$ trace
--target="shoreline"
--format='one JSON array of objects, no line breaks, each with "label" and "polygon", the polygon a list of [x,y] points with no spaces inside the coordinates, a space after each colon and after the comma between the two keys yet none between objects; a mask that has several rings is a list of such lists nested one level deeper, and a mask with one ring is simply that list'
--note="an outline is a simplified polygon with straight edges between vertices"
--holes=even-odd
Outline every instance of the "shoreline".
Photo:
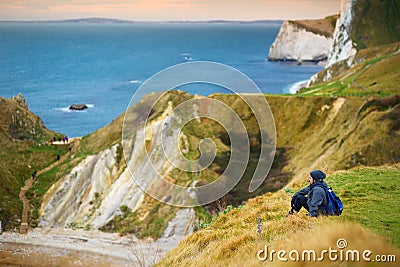
[{"label": "shoreline", "polygon": [[301,88],[306,87],[308,83],[310,80],[309,78],[308,80],[304,80],[296,82],[292,84],[291,85],[288,90],[288,94],[293,94],[293,95],[297,93]]}]

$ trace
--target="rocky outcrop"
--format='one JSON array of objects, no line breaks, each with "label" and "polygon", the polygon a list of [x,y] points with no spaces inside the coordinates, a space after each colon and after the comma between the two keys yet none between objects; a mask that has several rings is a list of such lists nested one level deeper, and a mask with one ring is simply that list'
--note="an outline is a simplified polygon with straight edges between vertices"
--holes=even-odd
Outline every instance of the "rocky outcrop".
[{"label": "rocky outcrop", "polygon": [[285,21],[281,27],[279,32],[274,42],[269,50],[268,60],[273,61],[298,61],[296,62],[309,61],[318,62],[327,59],[330,48],[332,45],[332,32],[326,31],[320,31],[312,27],[307,27],[308,23],[300,21],[299,22],[291,21]]},{"label": "rocky outcrop", "polygon": [[80,111],[84,110],[88,108],[87,105],[83,104],[72,104],[71,106],[70,104],[69,110],[75,110]]},{"label": "rocky outcrop", "polygon": [[12,100],[16,102],[21,106],[28,110],[28,105],[26,100],[20,92],[17,96],[13,96],[12,99]]}]

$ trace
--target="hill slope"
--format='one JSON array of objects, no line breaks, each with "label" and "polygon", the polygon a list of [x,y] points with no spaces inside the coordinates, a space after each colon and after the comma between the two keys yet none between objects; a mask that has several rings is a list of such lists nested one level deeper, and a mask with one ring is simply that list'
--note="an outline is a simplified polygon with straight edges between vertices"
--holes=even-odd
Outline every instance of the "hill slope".
[{"label": "hill slope", "polygon": [[32,173],[42,169],[49,165],[56,160],[57,155],[61,155],[67,152],[68,148],[57,147],[49,145],[48,142],[52,137],[61,137],[61,135],[47,129],[39,117],[29,111],[25,99],[20,95],[13,99],[0,98],[0,149],[0,181],[1,185],[0,190],[0,208],[4,211],[10,211],[12,223],[16,223],[22,211],[22,203],[19,201],[18,194],[26,179],[30,178]]},{"label": "hill slope", "polygon": [[[258,252],[269,245],[269,251],[282,249],[288,252],[295,249],[301,253],[304,249],[316,251],[318,259],[322,250],[330,248],[337,249],[337,240],[344,238],[348,244],[348,249],[363,251],[367,248],[373,252],[371,259],[378,254],[400,256],[400,242],[399,221],[395,219],[398,214],[399,191],[397,184],[400,177],[400,167],[396,165],[392,167],[366,168],[359,168],[344,172],[338,172],[328,175],[327,181],[342,198],[345,208],[343,216],[316,219],[307,217],[304,212],[285,218],[290,205],[291,193],[281,190],[275,193],[271,193],[252,199],[240,210],[235,209],[225,214],[221,214],[209,227],[198,231],[183,241],[160,262],[157,266],[258,266],[263,263],[257,257]],[[315,266],[318,262],[311,260],[297,260],[297,264],[290,259],[291,264],[298,266]],[[270,253],[266,261],[268,265],[279,266],[283,263],[278,260],[276,254],[272,260]],[[324,257],[323,266],[337,266],[337,262]],[[257,233],[257,217],[261,218],[262,228],[261,237]],[[303,183],[297,183],[292,189],[298,190]],[[362,266],[375,264],[366,262],[361,259]],[[385,263],[389,266],[396,266],[396,262]],[[370,230],[369,231],[360,227],[359,223]],[[387,238],[378,237],[379,233]]]},{"label": "hill slope", "polygon": [[349,68],[346,61],[341,61],[320,72],[312,77],[309,88],[302,88],[298,93],[304,95],[348,96],[369,95],[380,95],[382,96],[391,94],[400,93],[399,82],[400,84],[400,41],[392,44],[363,49],[357,52],[354,58],[355,65]]},{"label": "hill slope", "polygon": [[[399,162],[400,143],[392,140],[399,140],[398,129],[400,128],[397,114],[400,106],[400,97],[396,96],[384,98],[351,97],[341,98],[331,97],[265,96],[274,115],[277,134],[277,150],[272,168],[266,180],[258,190],[252,193],[247,190],[259,157],[260,132],[255,118],[251,113],[248,106],[236,95],[221,95],[217,94],[209,97],[226,103],[240,116],[246,127],[250,140],[250,159],[242,180],[230,193],[221,200],[196,210],[198,217],[208,216],[219,211],[228,205],[239,205],[251,197],[281,189],[290,181],[302,180],[312,168],[321,168],[328,171],[346,169],[361,165],[379,165]],[[72,227],[89,229],[99,225],[106,231],[132,232],[141,237],[159,237],[177,210],[158,202],[146,195],[138,199],[128,175],[121,145],[122,115],[109,125],[82,139],[80,150],[72,151],[71,158],[45,174],[31,189],[29,195],[34,207],[30,223],[34,226],[46,218],[50,226],[57,221],[63,222],[72,214],[76,214],[68,220]],[[177,168],[170,168],[165,177],[179,185],[187,185],[196,182],[200,184],[210,183],[219,177],[229,163],[229,138],[220,125],[210,120],[201,120],[202,122],[192,121],[185,126],[182,132],[186,136],[189,148],[185,156],[193,160],[199,156],[198,143],[205,138],[212,138],[217,146],[216,158],[211,166],[195,175]],[[191,98],[186,92],[170,91],[154,108],[148,124],[153,125],[162,121],[165,110]],[[107,204],[113,188],[128,190],[122,194],[129,200]],[[147,102],[146,97],[135,108],[137,115],[134,125],[140,125],[144,117],[142,110]],[[143,151],[137,153],[137,164],[133,168],[145,174],[146,167],[140,163]],[[101,214],[112,214],[110,221],[99,223],[98,219]],[[157,149],[149,145],[150,153],[160,153]],[[151,138],[147,140],[151,145],[155,141]],[[75,194],[65,194],[71,189]],[[50,209],[54,206],[65,208]],[[139,202],[131,202],[136,198]]]}]

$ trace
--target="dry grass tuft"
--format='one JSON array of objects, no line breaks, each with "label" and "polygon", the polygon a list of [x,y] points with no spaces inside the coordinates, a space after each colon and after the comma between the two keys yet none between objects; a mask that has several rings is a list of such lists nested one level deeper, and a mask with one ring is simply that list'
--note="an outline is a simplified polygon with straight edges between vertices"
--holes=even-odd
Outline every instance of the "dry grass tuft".
[{"label": "dry grass tuft", "polygon": [[[369,256],[372,261],[376,255],[394,255],[398,261],[400,255],[399,250],[394,246],[397,244],[396,229],[388,231],[385,235],[394,235],[394,240],[378,235],[363,227],[358,222],[353,222],[351,215],[367,206],[371,206],[370,202],[361,201],[363,193],[371,188],[367,186],[360,187],[359,184],[368,185],[377,183],[374,177],[379,176],[379,182],[391,187],[390,176],[395,180],[399,174],[397,165],[392,167],[378,168],[366,168],[332,174],[330,182],[337,187],[337,181],[346,181],[349,193],[354,201],[360,200],[356,206],[344,195],[346,211],[344,215],[337,217],[309,218],[303,211],[292,216],[286,217],[290,204],[291,195],[282,190],[274,193],[269,193],[249,200],[243,208],[220,216],[210,227],[196,232],[184,240],[161,261],[157,266],[258,266],[262,265],[275,266],[285,265],[296,266],[314,266],[318,265],[337,266],[373,266],[382,265],[382,263],[364,261],[361,254],[367,249],[373,252]],[[268,245],[268,250],[285,250],[287,259],[291,250],[298,250],[301,260],[302,250],[313,250],[316,254],[316,262],[312,258],[308,261],[308,254],[305,254],[307,261],[298,261],[280,262],[275,252],[274,261],[268,258],[264,261],[258,260],[257,253],[264,248]],[[324,261],[318,263],[317,259],[321,257],[322,250],[339,250],[336,242],[340,239],[346,239],[348,246],[342,249],[343,261],[338,260],[334,261],[329,259],[329,254],[325,254]],[[360,221],[363,225],[375,231],[372,227],[377,223],[378,210],[372,209],[376,211],[366,214],[368,221]],[[375,193],[379,194],[379,199],[374,200],[376,205],[382,207],[383,203],[388,203],[393,196],[389,194],[382,194],[375,188]],[[360,262],[346,262],[346,254],[352,260],[353,250],[359,250]],[[260,217],[262,224],[262,232],[261,239],[257,232],[257,217]],[[384,266],[396,266],[395,262],[386,262]],[[395,228],[397,224],[393,221],[387,229]],[[365,177],[366,182],[362,183],[359,177]],[[393,219],[393,214],[388,212],[387,216]],[[395,194],[393,201],[397,201]],[[346,250],[351,250],[348,255]]]}]

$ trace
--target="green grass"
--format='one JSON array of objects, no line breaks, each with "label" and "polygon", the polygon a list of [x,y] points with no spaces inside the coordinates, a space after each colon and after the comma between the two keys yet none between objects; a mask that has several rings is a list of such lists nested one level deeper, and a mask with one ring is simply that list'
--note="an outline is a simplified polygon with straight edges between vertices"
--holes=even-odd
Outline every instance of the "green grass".
[{"label": "green grass", "polygon": [[[400,165],[379,167],[362,167],[344,172],[338,172],[328,175],[327,182],[342,199],[345,209],[341,216],[313,218],[305,216],[306,210],[289,217],[285,216],[290,208],[290,200],[293,192],[308,184],[299,182],[292,188],[288,188],[251,199],[240,210],[234,209],[215,218],[211,224],[207,224],[205,229],[200,229],[185,239],[159,262],[157,266],[195,266],[199,265],[228,266],[256,266],[261,265],[255,256],[258,250],[268,244],[275,248],[281,244],[286,251],[299,247],[317,250],[335,246],[337,238],[345,238],[350,244],[361,248],[370,249],[376,253],[379,247],[381,252],[390,253],[396,251],[389,243],[400,249],[400,230],[399,213],[400,194],[397,184],[400,177]],[[261,238],[257,232],[258,227],[257,218],[261,218],[262,228]],[[383,237],[379,237],[360,227],[360,225]],[[296,266],[312,266],[316,263],[300,264]],[[325,235],[321,240],[321,230]]]},{"label": "green grass", "polygon": [[328,177],[328,183],[340,197],[345,207],[341,219],[359,222],[360,224],[373,231],[388,238],[398,247],[400,247],[400,222],[399,218],[400,210],[400,189],[399,185],[400,177],[400,166],[387,168],[362,168],[342,173],[337,173]]},{"label": "green grass", "polygon": [[38,176],[31,188],[26,192],[26,196],[29,201],[32,208],[32,213],[29,219],[29,224],[34,227],[38,225],[39,221],[39,211],[43,198],[43,197],[53,184],[66,175],[83,159],[85,154],[81,154],[78,158],[76,154],[73,161],[71,157],[57,165],[53,168],[46,172]]},{"label": "green grass", "polygon": [[[342,222],[349,221],[359,222],[361,225],[378,234],[389,238],[394,245],[400,248],[400,222],[399,218],[400,210],[400,189],[398,185],[400,178],[400,164],[393,166],[371,167],[361,167],[346,171],[341,171],[327,176],[326,181],[328,184],[341,199],[345,207],[341,216],[332,218]],[[295,192],[303,186],[308,185],[304,183],[300,186],[296,183],[295,189],[289,188],[284,190]]]},{"label": "green grass", "polygon": [[[400,83],[400,54],[396,52],[399,50],[400,42],[390,43],[391,44],[370,47],[357,51],[353,65],[350,69],[344,62],[339,62],[330,67],[329,70],[325,69],[318,74],[318,78],[319,82],[308,88],[302,88],[298,95],[311,96],[309,95],[328,96],[385,96],[393,94],[399,94],[400,90],[398,86]],[[328,71],[333,73],[333,78],[325,82],[321,81]]]},{"label": "green grass", "polygon": [[362,66],[358,66],[345,72],[342,77],[335,80],[310,86],[309,88],[302,88],[297,95],[312,96],[387,96],[393,94],[398,94],[400,90],[398,86],[400,79],[398,76],[400,69],[400,55],[386,56],[380,56],[365,61]]},{"label": "green grass", "polygon": [[379,56],[365,61],[364,64],[365,66],[372,65],[382,60],[387,58],[389,56],[387,55],[382,55],[384,56]]},{"label": "green grass", "polygon": [[355,3],[354,10],[354,16],[352,28],[351,37],[357,44],[358,49],[362,48],[395,42],[400,40],[400,30],[398,26],[400,22],[400,5],[398,1],[393,1],[385,0],[387,1],[373,0],[360,0]]},{"label": "green grass", "polygon": [[0,143],[2,144],[2,148],[0,151],[0,157],[2,162],[0,167],[1,175],[0,179],[1,183],[0,192],[0,208],[11,211],[10,212],[13,216],[12,225],[17,225],[18,223],[15,219],[20,218],[22,211],[22,203],[19,199],[19,194],[21,187],[23,187],[26,179],[30,178],[33,172],[43,169],[55,162],[57,155],[63,156],[62,155],[68,152],[68,148],[64,147],[45,145],[39,145],[35,143],[27,141],[23,142],[11,142],[5,138],[2,138],[0,132]]},{"label": "green grass", "polygon": [[61,134],[48,130],[44,125],[40,118],[15,101],[5,98],[0,98],[0,172],[0,208],[11,212],[11,227],[17,226],[22,212],[22,204],[19,198],[19,193],[25,182],[31,176],[34,171],[39,171],[53,163],[56,159],[57,155],[61,156],[67,152],[69,148],[49,145],[48,142],[51,137],[61,137]]}]

